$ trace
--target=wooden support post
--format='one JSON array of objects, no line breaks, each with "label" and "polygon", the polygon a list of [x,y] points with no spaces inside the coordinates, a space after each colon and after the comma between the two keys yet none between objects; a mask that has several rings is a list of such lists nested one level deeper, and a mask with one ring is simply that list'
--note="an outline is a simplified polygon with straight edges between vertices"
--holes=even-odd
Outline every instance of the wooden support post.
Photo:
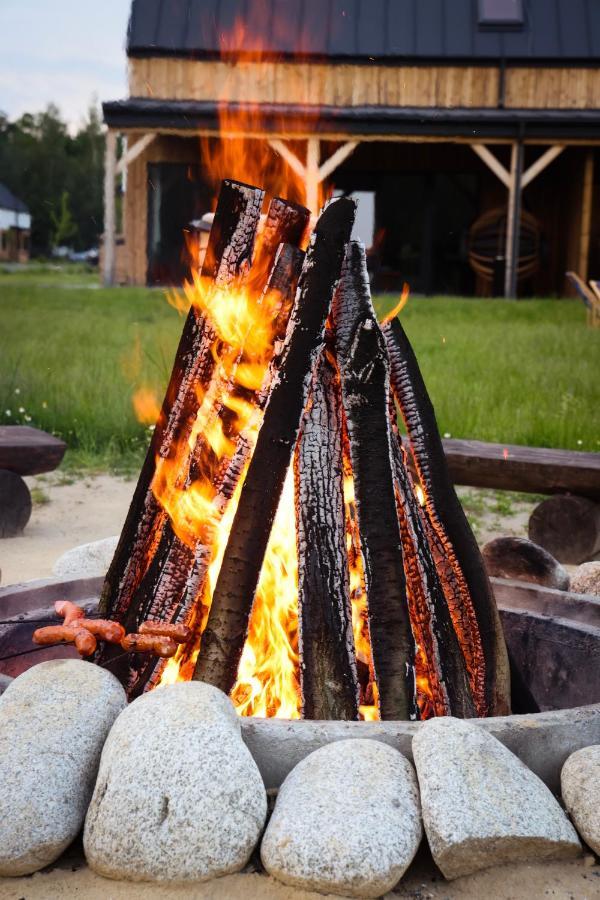
[{"label": "wooden support post", "polygon": [[511,158],[511,167],[508,204],[506,238],[505,297],[511,297],[516,298],[517,294],[518,266],[519,258],[520,232],[521,200],[521,187],[523,156],[523,145],[519,140],[512,145]]},{"label": "wooden support post", "polygon": [[311,211],[314,214],[318,213],[319,205],[319,193],[318,189],[320,181],[319,172],[320,142],[318,138],[309,138],[307,142],[307,149],[305,175],[305,204]]},{"label": "wooden support post", "polygon": [[340,165],[351,155],[358,145],[359,141],[351,141],[343,144],[326,160],[320,166],[320,142],[318,138],[308,138],[307,145],[306,165],[302,163],[289,147],[281,139],[270,139],[268,143],[287,163],[290,167],[305,183],[305,203],[314,215],[318,212],[319,202],[319,195],[318,186]]},{"label": "wooden support post", "polygon": [[115,280],[115,247],[116,243],[115,182],[116,169],[117,133],[109,129],[106,135],[105,154],[104,197],[104,233],[103,256],[103,279],[105,287],[113,285]]},{"label": "wooden support post", "polygon": [[131,146],[127,147],[123,155],[116,166],[116,174],[124,174],[131,163],[140,156],[157,137],[157,133],[153,132],[145,135]]},{"label": "wooden support post", "polygon": [[592,150],[589,150],[586,155],[584,165],[583,190],[579,252],[578,267],[578,273],[583,281],[587,281],[588,275],[588,263],[592,214],[594,169],[594,154]]}]

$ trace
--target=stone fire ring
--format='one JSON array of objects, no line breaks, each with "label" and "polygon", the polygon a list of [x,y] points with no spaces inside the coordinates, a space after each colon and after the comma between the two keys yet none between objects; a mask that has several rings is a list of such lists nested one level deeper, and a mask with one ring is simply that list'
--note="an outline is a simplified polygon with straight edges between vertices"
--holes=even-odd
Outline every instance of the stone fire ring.
[{"label": "stone fire ring", "polygon": [[[514,753],[555,792],[559,793],[561,768],[569,755],[582,747],[600,743],[600,674],[596,682],[589,676],[600,671],[600,604],[580,595],[566,595],[564,601],[557,593],[538,588],[530,589],[518,583],[505,582],[495,587],[508,645],[518,660],[534,672],[536,697],[540,700],[540,692],[556,691],[557,707],[565,697],[581,696],[587,705],[549,710],[542,713],[473,720],[476,724],[494,735]],[[249,718],[241,720],[243,737],[255,759],[268,789],[277,789],[295,765],[314,750],[328,743],[348,738],[372,738],[394,746],[410,759],[412,738],[424,724],[400,721],[358,722],[287,720]],[[65,598],[81,604],[99,595],[102,578],[64,580],[52,579],[0,588],[0,620],[14,619],[24,614],[51,609],[54,600]],[[28,666],[49,656],[72,656],[74,651],[60,647],[26,656]],[[549,669],[541,681],[533,666],[547,664],[549,649],[559,656],[556,670]],[[0,661],[0,678],[6,670]],[[2,629],[0,625],[0,649],[2,642]]]}]

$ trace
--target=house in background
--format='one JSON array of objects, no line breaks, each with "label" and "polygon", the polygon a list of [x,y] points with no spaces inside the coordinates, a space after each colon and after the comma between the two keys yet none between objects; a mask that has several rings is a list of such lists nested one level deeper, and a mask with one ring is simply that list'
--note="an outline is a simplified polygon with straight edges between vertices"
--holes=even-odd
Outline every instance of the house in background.
[{"label": "house in background", "polygon": [[[284,157],[304,179],[306,204],[314,208],[320,183],[363,198],[362,239],[370,247],[375,289],[398,290],[404,280],[421,293],[561,295],[568,292],[563,273],[573,268],[584,278],[600,278],[600,1],[584,0],[293,0],[133,0],[128,36],[129,98],[103,103],[107,134],[104,278],[112,284],[117,268],[130,283],[178,283],[185,273],[185,233],[190,223],[211,209],[214,197],[209,158],[199,148],[243,132],[267,161]],[[115,178],[127,170],[122,242],[118,247],[115,231]],[[117,164],[117,135],[126,136],[126,151]]]},{"label": "house in background", "polygon": [[26,205],[2,184],[0,182],[0,262],[28,262],[30,254],[31,215]]}]

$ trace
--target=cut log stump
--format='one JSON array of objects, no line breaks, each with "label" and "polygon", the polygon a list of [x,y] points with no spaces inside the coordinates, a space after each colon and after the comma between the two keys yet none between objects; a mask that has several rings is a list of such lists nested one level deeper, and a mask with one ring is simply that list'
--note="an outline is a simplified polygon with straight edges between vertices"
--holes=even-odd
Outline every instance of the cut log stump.
[{"label": "cut log stump", "polygon": [[553,555],[560,563],[579,564],[593,558],[600,550],[600,504],[586,497],[557,495],[546,499],[535,508],[530,518],[528,528],[529,538]]},{"label": "cut log stump", "polygon": [[14,537],[21,533],[27,524],[30,518],[32,507],[31,495],[25,482],[19,475],[11,471],[0,469],[0,538]]}]

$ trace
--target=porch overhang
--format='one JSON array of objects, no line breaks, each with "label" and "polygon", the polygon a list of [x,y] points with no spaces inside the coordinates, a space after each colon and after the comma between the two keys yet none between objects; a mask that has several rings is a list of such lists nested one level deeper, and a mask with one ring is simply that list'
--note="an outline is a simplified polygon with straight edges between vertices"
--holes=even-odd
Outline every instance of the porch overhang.
[{"label": "porch overhang", "polygon": [[[229,124],[239,113],[240,131],[258,137],[303,137],[310,135],[336,139],[350,137],[366,140],[421,140],[510,141],[519,140],[529,143],[600,143],[600,109],[583,110],[477,108],[443,108],[368,106],[347,107],[275,104],[227,103]],[[223,106],[216,101],[173,100],[130,98],[125,100],[104,102],[103,107],[105,121],[110,129],[148,131],[226,133],[220,128],[219,113]]]}]

